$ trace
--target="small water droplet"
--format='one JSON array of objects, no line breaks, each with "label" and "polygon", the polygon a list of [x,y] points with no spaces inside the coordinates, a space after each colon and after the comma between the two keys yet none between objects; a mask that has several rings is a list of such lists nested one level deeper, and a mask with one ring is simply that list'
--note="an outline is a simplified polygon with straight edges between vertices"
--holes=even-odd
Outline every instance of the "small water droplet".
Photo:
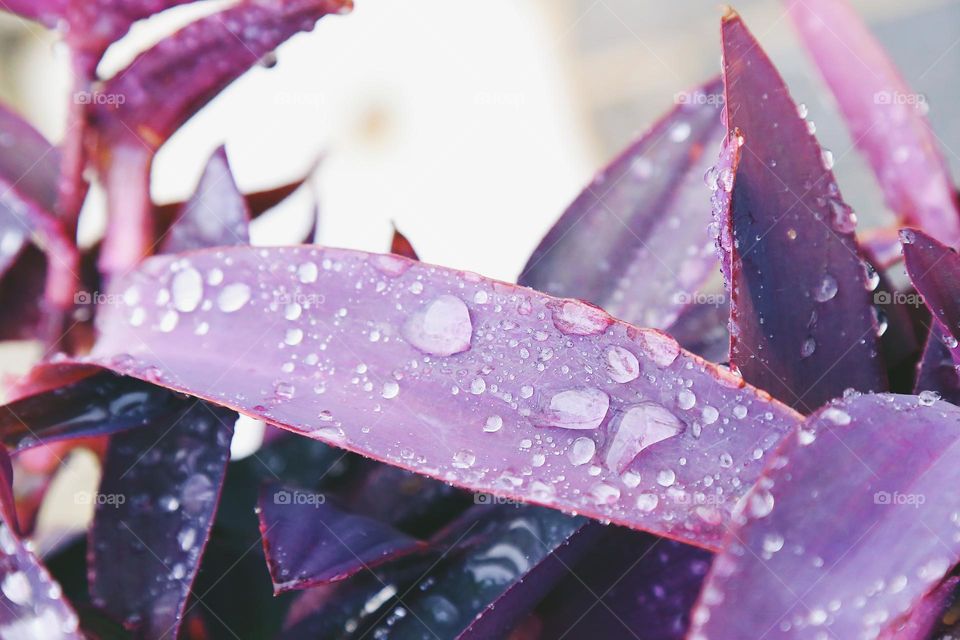
[{"label": "small water droplet", "polygon": [[218,296],[217,300],[217,304],[220,310],[226,313],[235,312],[244,306],[250,300],[251,291],[248,285],[244,283],[236,283],[225,286]]},{"label": "small water droplet", "polygon": [[457,468],[466,469],[471,467],[475,464],[476,458],[475,454],[469,450],[463,449],[455,453],[453,457],[453,466]]},{"label": "small water droplet", "polygon": [[441,295],[410,316],[402,327],[402,335],[412,346],[425,353],[441,356],[449,356],[470,349],[473,328],[468,308],[463,301],[453,295]]},{"label": "small water droplet", "polygon": [[819,302],[825,302],[834,298],[838,291],[838,284],[835,278],[829,274],[825,274],[822,279],[814,294],[815,299]]},{"label": "small water droplet", "polygon": [[655,494],[648,493],[638,494],[636,501],[636,505],[639,510],[645,512],[651,512],[658,506],[659,500],[658,496]]},{"label": "small water droplet", "polygon": [[488,417],[484,425],[484,431],[489,433],[493,433],[497,432],[501,429],[503,425],[503,421],[500,415],[493,415]]},{"label": "small water droplet", "polygon": [[568,457],[574,465],[579,466],[588,463],[594,456],[596,449],[596,444],[592,439],[585,437],[578,437],[573,443],[568,453]]},{"label": "small water droplet", "polygon": [[939,393],[935,391],[929,390],[923,390],[918,395],[918,401],[920,405],[927,406],[931,406],[937,402],[941,397]]},{"label": "small water droplet", "polygon": [[665,487],[669,487],[674,484],[676,479],[676,475],[674,471],[670,469],[663,469],[658,472],[657,477],[657,483],[661,486]]},{"label": "small water droplet", "polygon": [[806,358],[812,356],[815,351],[817,346],[816,341],[813,337],[809,337],[804,340],[801,346],[801,350],[800,354],[801,358]]},{"label": "small water droplet", "polygon": [[596,429],[601,424],[609,408],[609,396],[601,390],[593,388],[583,388],[567,390],[557,393],[551,397],[548,407],[541,411],[539,415],[533,416],[534,423],[538,426],[549,426],[570,429]]},{"label": "small water droplet", "polygon": [[173,304],[178,311],[185,312],[192,312],[198,307],[203,297],[203,282],[200,273],[191,266],[181,270],[175,274],[171,285]]},{"label": "small water droplet", "polygon": [[299,265],[297,271],[298,278],[301,282],[306,284],[313,283],[317,281],[319,271],[317,265],[312,262],[306,262]]},{"label": "small water droplet", "polygon": [[384,383],[382,389],[382,397],[386,399],[391,399],[396,398],[400,391],[400,385],[396,382],[391,380]]},{"label": "small water droplet", "polygon": [[679,408],[684,410],[688,410],[694,407],[696,403],[696,395],[688,389],[683,389],[678,393],[677,400]]},{"label": "small water droplet", "polygon": [[627,349],[617,346],[612,346],[606,352],[606,356],[608,373],[615,382],[622,383],[630,382],[634,380],[639,376],[640,370],[640,366],[637,357]]}]

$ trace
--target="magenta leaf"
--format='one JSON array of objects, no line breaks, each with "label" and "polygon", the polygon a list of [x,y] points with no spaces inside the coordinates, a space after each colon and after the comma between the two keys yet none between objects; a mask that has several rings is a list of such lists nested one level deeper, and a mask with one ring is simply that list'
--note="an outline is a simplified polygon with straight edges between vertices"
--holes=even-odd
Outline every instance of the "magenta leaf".
[{"label": "magenta leaf", "polygon": [[325,494],[277,483],[264,486],[258,501],[258,512],[265,553],[276,593],[306,588],[347,578],[357,573],[424,548],[424,543],[408,536],[377,520],[345,511],[330,503]]},{"label": "magenta leaf", "polygon": [[419,260],[419,257],[410,240],[394,226],[394,232],[392,238],[390,252],[394,254],[399,255],[412,260]]},{"label": "magenta leaf", "polygon": [[818,638],[825,632],[836,638],[876,637],[901,616],[911,612],[925,594],[934,589],[960,556],[956,520],[960,499],[950,490],[960,479],[960,408],[925,397],[884,394],[848,397],[816,412],[783,444],[757,484],[744,499],[723,551],[716,558],[692,616],[691,639],[750,637],[769,629],[771,637]]},{"label": "magenta leaf", "polygon": [[[113,283],[121,303],[102,310],[98,317],[101,336],[90,362],[222,404],[324,442],[466,488],[566,509],[714,548],[734,500],[756,476],[765,453],[797,422],[798,415],[723,369],[684,351],[668,335],[616,321],[597,308],[572,300],[562,300],[472,274],[414,262],[395,256],[311,247],[271,248],[232,247],[148,260],[141,269]],[[688,496],[724,496],[717,504],[692,505]]]},{"label": "magenta leaf", "polygon": [[182,124],[229,84],[298,32],[312,29],[317,20],[327,14],[349,10],[351,0],[280,0],[272,3],[244,2],[190,24],[138,56],[126,69],[104,83],[91,115],[98,138],[95,157],[104,177],[110,213],[110,225],[100,262],[106,271],[113,271],[134,265],[149,252],[151,240],[149,177],[153,154]]},{"label": "magenta leaf", "polygon": [[0,413],[0,438],[5,446],[15,451],[21,451],[42,444],[60,440],[109,434],[150,424],[151,420],[174,400],[175,396],[164,389],[130,378],[99,372],[51,391],[26,396],[4,406]]},{"label": "magenta leaf", "polygon": [[[879,280],[860,254],[853,232],[855,226],[851,210],[842,200],[827,159],[797,109],[776,69],[735,12],[723,19],[724,69],[729,140],[740,147],[735,175],[721,187],[730,191],[729,208],[720,223],[729,227],[730,240],[721,228],[720,246],[730,252],[731,328],[731,364],[752,384],[758,385],[789,405],[806,412],[852,388],[863,391],[884,390],[887,384],[879,344],[879,330],[871,295]],[[783,306],[788,298],[791,307],[786,313]]]},{"label": "magenta leaf", "polygon": [[720,115],[722,103],[721,84],[718,78],[687,94],[678,94],[678,105],[599,173],[571,205],[535,250],[519,279],[519,283],[553,295],[587,300],[630,322],[657,328],[668,328],[717,265],[706,229],[710,219],[709,193],[704,186],[704,174],[715,162],[715,146],[719,144],[724,130]]},{"label": "magenta leaf", "polygon": [[610,638],[629,637],[641,628],[643,640],[674,640],[683,637],[689,623],[689,615],[713,556],[709,552],[682,544],[613,526],[578,562],[570,566],[564,579],[544,600],[537,609],[537,616],[542,626],[541,638]]},{"label": "magenta leaf", "polygon": [[224,147],[219,147],[209,160],[195,192],[185,204],[163,239],[159,248],[159,253],[173,253],[206,247],[250,244],[248,227],[251,216],[247,202],[234,181]]},{"label": "magenta leaf", "polygon": [[224,476],[236,413],[189,397],[168,403],[163,412],[152,415],[149,426],[113,436],[106,457],[91,535],[89,554],[90,588],[93,603],[123,623],[138,638],[176,637],[217,506]]},{"label": "magenta leaf", "polygon": [[868,159],[884,192],[888,206],[907,223],[923,227],[941,241],[953,245],[960,244],[960,214],[957,209],[955,191],[946,163],[938,150],[938,142],[924,115],[925,101],[907,85],[883,49],[849,3],[845,0],[786,0],[789,12],[800,35],[837,100],[846,120],[852,138]]}]

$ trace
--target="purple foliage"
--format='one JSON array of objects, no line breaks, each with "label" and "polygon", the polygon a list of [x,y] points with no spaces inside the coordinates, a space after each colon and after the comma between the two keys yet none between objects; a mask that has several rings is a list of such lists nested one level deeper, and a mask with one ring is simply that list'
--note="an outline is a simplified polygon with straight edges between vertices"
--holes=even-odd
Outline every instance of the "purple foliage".
[{"label": "purple foliage", "polygon": [[[0,340],[37,338],[62,350],[10,386],[0,420],[0,637],[23,638],[490,638],[871,638],[921,640],[950,634],[957,595],[960,402],[960,224],[953,185],[923,113],[877,97],[910,91],[846,0],[787,0],[787,7],[898,218],[916,229],[881,228],[860,235],[822,149],[775,67],[736,13],[728,9],[721,23],[722,76],[674,98],[676,105],[597,174],[541,241],[516,284],[420,262],[412,241],[395,229],[389,254],[314,246],[317,214],[304,247],[250,247],[250,222],[297,190],[309,176],[251,195],[239,191],[223,148],[216,150],[188,201],[159,205],[149,198],[153,155],[184,123],[236,78],[325,15],[349,11],[351,0],[240,0],[182,28],[146,51],[110,79],[96,76],[100,57],[137,21],[189,0],[9,0],[2,8],[58,30],[71,55],[78,90],[103,98],[72,104],[67,137],[55,147],[16,114],[0,105]],[[63,457],[81,441],[103,457],[90,533],[36,554],[29,541],[37,511]],[[76,241],[78,216],[92,175],[107,186],[108,229],[101,243],[81,250]],[[238,414],[267,423],[263,445],[249,458],[229,460]],[[722,273],[728,292],[711,305],[696,300]],[[894,288],[901,255],[913,289]],[[112,305],[89,305],[92,291],[107,291]],[[915,309],[895,302],[916,293]]]}]

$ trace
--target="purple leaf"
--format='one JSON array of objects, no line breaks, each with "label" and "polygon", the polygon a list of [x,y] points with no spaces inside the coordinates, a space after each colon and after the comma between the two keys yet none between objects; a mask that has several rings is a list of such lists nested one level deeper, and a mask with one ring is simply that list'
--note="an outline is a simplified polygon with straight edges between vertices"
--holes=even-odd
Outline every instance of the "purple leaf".
[{"label": "purple leaf", "polygon": [[184,205],[177,218],[170,227],[160,246],[159,253],[173,253],[206,247],[250,244],[248,227],[251,217],[247,203],[236,184],[232,175],[224,147],[219,147],[209,160],[195,192]]},{"label": "purple leaf", "polygon": [[[572,300],[562,300],[472,274],[414,262],[395,256],[311,247],[269,248],[236,247],[149,259],[140,270],[113,283],[121,304],[104,308],[98,316],[101,337],[91,362],[210,400],[339,447],[466,488],[567,509],[714,548],[730,508],[758,471],[765,453],[798,421],[798,415],[723,369],[681,350],[670,336],[616,321],[597,308]],[[685,495],[724,496],[724,505],[692,507]]]},{"label": "purple leaf", "polygon": [[15,451],[21,451],[45,443],[108,434],[148,425],[154,417],[174,400],[175,396],[164,389],[130,378],[116,376],[103,372],[97,372],[58,388],[23,397],[4,406],[0,413],[0,438],[5,446]]},{"label": "purple leaf", "polygon": [[672,640],[683,638],[689,622],[688,618],[712,558],[708,552],[683,544],[620,528],[611,528],[608,534],[596,543],[586,555],[569,568],[569,574],[536,610],[542,625],[541,638],[585,639],[629,637],[642,628],[644,640]]},{"label": "purple leaf", "polygon": [[687,306],[671,327],[670,332],[684,348],[712,362],[726,362],[729,357],[729,347],[730,339],[728,330],[729,306],[724,299],[718,299],[717,304],[699,304]]},{"label": "purple leaf", "polygon": [[954,349],[960,332],[960,256],[952,249],[939,242],[922,231],[911,229],[904,229],[901,234],[906,268],[912,283],[923,299]]},{"label": "purple leaf", "polygon": [[717,265],[706,229],[710,219],[709,193],[704,185],[704,176],[715,160],[714,146],[719,144],[723,135],[721,86],[719,78],[690,93],[678,94],[677,106],[595,177],[536,248],[519,279],[519,283],[558,296],[584,299],[601,306],[617,317],[646,326],[667,328]]},{"label": "purple leaf", "polygon": [[[724,70],[729,141],[740,146],[739,159],[732,182],[727,215],[721,223],[729,226],[733,242],[725,239],[721,228],[720,246],[730,253],[729,287],[732,292],[731,334],[731,364],[752,384],[758,385],[792,406],[806,412],[852,388],[863,391],[887,389],[871,292],[879,281],[861,256],[853,233],[852,211],[843,202],[824,154],[797,109],[775,68],[736,14],[731,12],[723,18]],[[789,311],[784,311],[785,300],[790,302]]]},{"label": "purple leaf", "polygon": [[186,397],[171,402],[150,417],[150,426],[113,436],[106,456],[88,553],[92,602],[120,621],[138,638],[176,637],[217,506],[226,466],[235,412]]},{"label": "purple leaf", "polygon": [[802,38],[840,106],[854,141],[867,157],[884,192],[888,206],[907,223],[923,227],[944,243],[960,245],[960,215],[957,210],[955,191],[946,163],[937,151],[938,142],[924,115],[925,102],[904,81],[885,52],[846,0],[787,0],[788,10]]},{"label": "purple leaf", "polygon": [[327,14],[349,10],[351,0],[279,0],[268,4],[245,2],[190,24],[137,57],[128,67],[106,82],[99,92],[102,97],[90,113],[98,136],[95,158],[104,177],[111,217],[101,261],[105,270],[112,272],[136,264],[149,250],[151,239],[149,176],[153,154],[182,124],[229,84],[296,33],[312,29],[317,20]]},{"label": "purple leaf", "polygon": [[836,638],[875,637],[899,617],[912,611],[923,596],[935,588],[960,555],[956,521],[960,499],[950,490],[960,479],[960,408],[922,397],[884,394],[851,397],[828,406],[811,416],[781,447],[752,491],[746,496],[724,549],[716,558],[692,616],[691,639],[751,637],[767,629],[768,637],[817,638],[825,632]]},{"label": "purple leaf", "polygon": [[47,274],[48,262],[42,251],[31,243],[25,246],[15,255],[12,265],[0,279],[0,340],[30,340],[48,337],[50,318],[43,298]]},{"label": "purple leaf", "polygon": [[276,593],[309,587],[344,579],[364,570],[423,549],[425,544],[408,536],[377,520],[346,512],[327,502],[325,494],[274,483],[263,488],[258,501],[258,512],[265,553]]}]

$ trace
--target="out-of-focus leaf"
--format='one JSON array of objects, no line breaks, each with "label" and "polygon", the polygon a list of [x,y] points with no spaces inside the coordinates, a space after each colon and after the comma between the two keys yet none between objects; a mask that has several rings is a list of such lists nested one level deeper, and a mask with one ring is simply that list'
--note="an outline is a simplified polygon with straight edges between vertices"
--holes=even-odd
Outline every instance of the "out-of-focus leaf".
[{"label": "out-of-focus leaf", "polygon": [[32,244],[26,244],[14,257],[14,262],[0,278],[0,340],[30,340],[48,337],[50,326],[53,321],[47,312],[48,308],[44,303],[44,291],[47,280],[48,261],[42,251]]},{"label": "out-of-focus leaf", "polygon": [[392,239],[390,252],[394,254],[399,255],[412,260],[419,260],[419,257],[410,240],[394,226],[394,230]]},{"label": "out-of-focus leaf", "polygon": [[960,245],[960,214],[957,209],[955,190],[946,164],[938,150],[938,141],[924,115],[927,106],[923,97],[910,89],[880,45],[847,0],[785,0],[790,14],[803,40],[839,104],[856,145],[861,149],[870,163],[884,192],[888,206],[908,224],[922,226],[941,241],[953,245]]},{"label": "out-of-focus leaf", "polygon": [[535,250],[519,279],[519,283],[553,295],[588,300],[627,321],[656,328],[668,328],[717,265],[706,229],[711,217],[708,193],[704,186],[704,175],[715,162],[715,149],[723,137],[721,82],[717,78],[697,90],[677,95],[677,106],[598,174],[572,204]]},{"label": "out-of-focus leaf", "polygon": [[98,372],[55,389],[21,398],[4,406],[0,411],[0,438],[5,446],[15,451],[21,451],[43,443],[115,433],[124,430],[148,425],[155,416],[175,401],[175,395],[160,387],[131,378],[118,377],[104,372]]},{"label": "out-of-focus leaf", "polygon": [[885,271],[897,263],[902,259],[902,251],[897,228],[884,228],[869,230],[859,235],[858,239],[863,250],[869,257],[871,263],[880,271]]},{"label": "out-of-focus leaf", "polygon": [[728,362],[730,340],[728,328],[729,306],[725,297],[718,297],[713,304],[694,304],[688,306],[670,328],[670,334],[686,349],[712,362],[723,363]]},{"label": "out-of-focus leaf", "polygon": [[159,253],[172,253],[208,247],[249,244],[249,223],[251,218],[247,203],[236,184],[232,175],[224,147],[219,147],[209,160],[195,192],[184,205],[177,218],[169,228],[160,245]]},{"label": "out-of-focus leaf", "polygon": [[356,573],[424,548],[424,544],[377,520],[347,512],[329,503],[325,495],[291,486],[274,483],[264,487],[258,502],[258,512],[265,553],[276,592],[307,588],[321,584],[344,579]]},{"label": "out-of-focus leaf", "polygon": [[956,519],[960,499],[950,490],[960,479],[960,408],[922,397],[882,394],[851,397],[831,404],[814,414],[786,440],[753,489],[744,499],[724,550],[715,559],[692,616],[691,639],[750,637],[765,629],[770,638],[817,638],[826,632],[838,638],[874,638],[914,608],[923,596],[936,587],[960,556]]},{"label": "out-of-focus leaf", "polygon": [[[114,283],[124,303],[104,309],[98,317],[102,334],[90,362],[198,396],[342,448],[466,488],[565,509],[714,548],[732,504],[756,476],[766,452],[797,422],[798,415],[724,369],[683,351],[669,335],[616,321],[600,309],[575,300],[562,300],[472,274],[413,262],[396,256],[309,247],[261,249],[236,247],[148,259],[141,269]],[[710,496],[704,505],[689,496]]]},{"label": "out-of-focus leaf", "polygon": [[237,416],[233,411],[190,398],[169,401],[163,411],[149,416],[149,426],[113,436],[106,457],[89,547],[90,589],[93,603],[123,623],[138,638],[176,637],[217,507],[229,452],[233,425]]},{"label": "out-of-focus leaf", "polygon": [[[731,364],[752,384],[758,385],[793,407],[808,411],[852,388],[867,392],[887,389],[871,292],[879,281],[860,254],[855,238],[853,213],[842,200],[827,157],[807,128],[776,69],[735,12],[723,18],[724,74],[730,145],[740,146],[735,175],[721,187],[730,190],[729,209],[720,221],[730,228],[730,240],[725,240],[721,229],[721,247],[729,253],[730,267],[728,282],[731,293]],[[789,311],[784,309],[785,299],[790,301]]]},{"label": "out-of-focus leaf", "polygon": [[100,264],[108,272],[124,269],[137,263],[150,250],[152,223],[150,218],[149,177],[153,154],[182,124],[229,84],[296,33],[312,29],[317,20],[328,14],[349,10],[351,0],[278,0],[270,3],[244,2],[190,24],[138,56],[128,67],[106,82],[99,91],[91,116],[97,136],[94,158],[105,179],[110,220]]},{"label": "out-of-focus leaf", "polygon": [[82,640],[83,635],[78,632],[78,619],[71,606],[63,596],[61,588],[34,554],[16,536],[17,524],[11,486],[12,474],[10,460],[5,449],[0,448],[0,559],[0,629],[4,638],[55,638],[59,640]]},{"label": "out-of-focus leaf", "polygon": [[903,616],[887,628],[880,636],[881,640],[928,640],[939,637],[932,634],[940,623],[943,614],[955,599],[955,591],[960,582],[960,578],[952,575],[926,595],[909,613]]},{"label": "out-of-focus leaf", "polygon": [[538,606],[537,613],[542,625],[540,638],[588,639],[630,637],[642,631],[643,640],[675,640],[683,637],[689,623],[689,613],[696,599],[712,558],[708,552],[687,545],[616,527],[593,545],[580,561],[569,568],[569,573],[553,592]]}]

